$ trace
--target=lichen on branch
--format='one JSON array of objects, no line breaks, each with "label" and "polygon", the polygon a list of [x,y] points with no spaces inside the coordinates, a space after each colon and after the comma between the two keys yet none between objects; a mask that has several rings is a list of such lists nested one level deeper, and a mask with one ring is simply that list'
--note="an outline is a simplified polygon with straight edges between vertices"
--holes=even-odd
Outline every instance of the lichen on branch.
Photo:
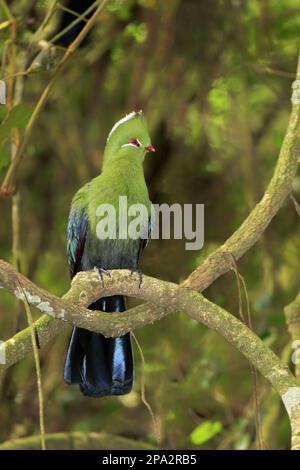
[{"label": "lichen on branch", "polygon": [[[65,321],[108,336],[118,336],[141,326],[159,319],[156,310],[149,309],[147,315],[144,311],[132,309],[125,312],[107,315],[103,312],[90,311],[85,307],[99,298],[106,296],[119,294],[133,297],[151,302],[161,308],[161,315],[178,310],[182,311],[195,320],[199,321],[225,338],[243,354],[261,373],[272,385],[282,398],[291,419],[294,446],[298,446],[297,436],[300,431],[299,411],[300,407],[300,389],[296,379],[290,371],[253,331],[238,319],[194,290],[183,287],[176,284],[147,276],[143,276],[143,284],[139,287],[139,278],[127,270],[112,270],[102,286],[95,272],[79,272],[74,279],[70,289],[61,300],[36,286],[7,263],[0,261],[0,284],[15,295],[20,297],[19,285],[26,293],[28,302],[55,318],[57,322]],[[15,362],[14,354],[19,351],[18,344],[23,338],[14,338],[8,341],[7,360],[10,364]],[[15,344],[15,350],[8,349],[13,340]]]}]

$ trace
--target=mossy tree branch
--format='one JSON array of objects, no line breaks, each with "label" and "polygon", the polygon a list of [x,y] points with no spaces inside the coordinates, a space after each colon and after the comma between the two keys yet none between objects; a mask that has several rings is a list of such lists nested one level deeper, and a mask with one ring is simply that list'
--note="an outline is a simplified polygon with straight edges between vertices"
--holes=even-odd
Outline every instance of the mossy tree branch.
[{"label": "mossy tree branch", "polygon": [[[84,328],[100,332],[107,336],[117,336],[131,330],[160,319],[171,310],[160,307],[152,310],[150,306],[145,309],[143,305],[128,310],[121,316],[117,314],[103,315],[85,308],[93,301],[83,292],[79,291],[75,280],[83,275],[90,277],[92,273],[81,273],[73,280],[71,289],[61,298],[57,297],[38,287],[9,264],[0,259],[0,285],[23,301],[23,291],[25,292],[28,302],[42,312],[46,313],[35,322],[35,328],[38,335],[40,348],[44,346],[64,328],[71,324],[76,324]],[[0,364],[0,370],[10,367],[32,351],[30,329],[26,328],[0,346],[6,350],[6,364]],[[94,276],[97,288],[101,288],[98,277]],[[99,296],[103,295],[103,290]],[[97,293],[101,292],[97,289]]]},{"label": "mossy tree branch", "polygon": [[[177,310],[183,311],[192,318],[204,324],[224,337],[244,355],[261,373],[272,385],[282,398],[290,417],[292,430],[293,448],[300,448],[300,389],[296,379],[288,369],[279,359],[248,327],[235,317],[220,307],[206,299],[198,292],[177,285],[173,283],[144,276],[141,289],[138,284],[138,278],[127,270],[114,270],[110,272],[110,277],[106,277],[104,287],[99,281],[97,274],[93,272],[81,272],[74,278],[70,289],[61,300],[36,286],[7,263],[0,261],[0,281],[1,285],[21,300],[25,292],[29,303],[37,308],[58,319],[83,327],[92,331],[100,332],[106,336],[118,336],[158,319],[153,311],[149,310],[147,315],[139,310],[133,309],[126,312],[107,315],[102,312],[89,311],[85,307],[99,298],[110,295],[121,294],[153,302],[163,309],[162,314]],[[6,348],[7,365],[16,362],[16,355],[20,358],[20,349],[19,345],[22,341],[22,336],[17,336],[2,344],[1,348]]]}]

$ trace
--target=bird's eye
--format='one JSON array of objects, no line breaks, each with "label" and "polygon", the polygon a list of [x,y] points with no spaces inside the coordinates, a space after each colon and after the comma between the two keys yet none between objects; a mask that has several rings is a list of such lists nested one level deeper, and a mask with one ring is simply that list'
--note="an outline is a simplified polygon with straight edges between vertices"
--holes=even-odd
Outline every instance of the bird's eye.
[{"label": "bird's eye", "polygon": [[135,145],[133,146],[140,147],[141,145],[141,144],[138,139],[134,138],[131,138],[128,142],[128,144]]}]

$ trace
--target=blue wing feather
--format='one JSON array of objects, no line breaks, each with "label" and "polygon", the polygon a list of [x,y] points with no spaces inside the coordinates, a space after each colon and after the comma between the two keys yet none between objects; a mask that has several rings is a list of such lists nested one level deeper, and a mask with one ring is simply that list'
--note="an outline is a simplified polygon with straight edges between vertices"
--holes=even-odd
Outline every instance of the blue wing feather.
[{"label": "blue wing feather", "polygon": [[88,225],[87,217],[84,211],[79,211],[73,207],[70,212],[69,217],[67,229],[67,258],[69,266],[71,279],[77,272],[81,270],[81,260],[85,244]]}]

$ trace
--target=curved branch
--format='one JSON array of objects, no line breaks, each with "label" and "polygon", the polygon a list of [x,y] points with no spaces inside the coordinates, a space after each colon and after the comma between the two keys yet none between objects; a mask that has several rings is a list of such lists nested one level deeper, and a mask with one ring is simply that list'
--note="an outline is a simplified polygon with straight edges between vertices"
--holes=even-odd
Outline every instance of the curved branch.
[{"label": "curved branch", "polygon": [[[287,367],[282,364],[277,356],[248,327],[235,317],[220,307],[209,301],[196,291],[179,286],[173,283],[144,276],[142,287],[139,287],[138,276],[133,276],[129,270],[116,270],[110,271],[110,277],[106,277],[104,287],[99,281],[97,274],[93,272],[81,272],[74,278],[69,292],[61,299],[51,295],[36,286],[6,263],[1,260],[0,265],[0,280],[3,286],[18,297],[25,291],[29,303],[42,310],[47,310],[47,314],[51,315],[93,331],[100,332],[107,336],[119,336],[133,329],[157,319],[149,312],[150,319],[144,313],[140,315],[124,313],[108,314],[88,310],[80,305],[87,305],[102,297],[116,294],[127,295],[148,301],[153,301],[168,312],[179,310],[183,311],[192,318],[202,323],[224,337],[244,355],[261,373],[272,385],[282,398],[291,419],[293,442],[294,448],[300,447],[300,388],[296,380]],[[8,348],[5,352],[9,355],[12,351]],[[77,306],[76,301],[82,304]]]},{"label": "curved branch", "polygon": [[[71,288],[61,299],[37,286],[8,263],[0,259],[0,286],[4,288],[21,300],[23,300],[25,291],[27,301],[46,315],[41,316],[34,324],[37,334],[40,347],[42,347],[69,325],[77,325],[83,328],[103,333],[107,336],[117,336],[160,319],[170,311],[159,306],[153,310],[150,306],[146,308],[142,305],[128,310],[121,314],[107,314],[90,310],[85,307],[104,294],[102,287],[97,276],[90,272],[81,273],[74,278]],[[0,364],[0,370],[6,369],[20,360],[27,354],[32,352],[30,329],[26,328],[4,343],[0,344],[0,353],[4,356],[5,349],[5,364]],[[95,279],[93,284],[95,288],[93,292],[87,287],[91,279]],[[85,278],[83,286],[75,280]]]},{"label": "curved branch", "polygon": [[[135,450],[139,449],[152,450],[156,449],[151,444],[115,435],[111,435],[106,433],[86,432],[72,432],[70,433],[54,433],[45,435],[46,444],[48,450],[105,450],[109,449],[114,450]],[[40,436],[31,436],[28,437],[10,440],[0,444],[0,450],[40,450]]]},{"label": "curved branch", "polygon": [[[34,284],[7,263],[0,261],[0,281],[3,287],[18,297],[22,297],[26,293],[27,301],[33,306],[41,310],[47,311],[47,315],[84,328],[93,331],[101,333],[108,337],[119,336],[159,319],[151,311],[146,315],[140,315],[139,310],[133,309],[120,313],[109,313],[89,310],[82,306],[90,304],[99,298],[118,294],[125,295],[148,301],[154,301],[156,305],[163,307],[163,312],[170,312],[180,310],[223,336],[243,354],[272,384],[278,392],[282,395],[281,377],[285,388],[287,377],[291,380],[290,385],[295,385],[295,378],[288,370],[260,339],[241,321],[197,292],[180,286],[174,283],[160,280],[147,276],[143,276],[143,283],[139,288],[138,277],[127,270],[110,270],[110,277],[106,277],[104,287],[99,281],[97,274],[93,272],[80,272],[74,278],[70,289],[62,299],[48,293]],[[7,362],[15,362],[13,358],[6,357]],[[13,352],[7,349],[6,356]],[[2,347],[12,341],[8,340]]]},{"label": "curved branch", "polygon": [[[224,244],[207,257],[204,261],[188,278],[182,285],[201,291],[205,289],[219,277],[231,269],[232,263],[232,259],[227,253],[231,253],[237,260],[244,255],[257,241],[266,229],[282,205],[285,199],[292,190],[292,185],[297,169],[300,151],[300,104],[294,104],[291,113],[285,137],[280,152],[277,164],[272,178],[261,200],[254,208],[242,224]],[[300,61],[299,59],[297,70],[297,76],[300,76]]]}]

